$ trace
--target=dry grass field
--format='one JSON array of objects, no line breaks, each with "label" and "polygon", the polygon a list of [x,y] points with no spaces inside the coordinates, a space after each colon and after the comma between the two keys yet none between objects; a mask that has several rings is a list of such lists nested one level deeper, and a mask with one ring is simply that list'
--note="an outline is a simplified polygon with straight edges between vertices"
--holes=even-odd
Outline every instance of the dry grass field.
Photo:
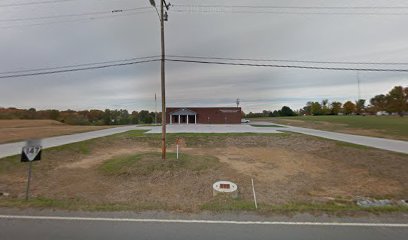
[{"label": "dry grass field", "polygon": [[[408,156],[400,154],[290,133],[274,134],[169,134],[169,159],[165,161],[160,160],[160,136],[156,134],[143,134],[143,130],[130,132],[55,148],[44,152],[42,161],[34,163],[32,190],[33,200],[27,202],[23,201],[26,179],[27,164],[20,163],[18,157],[11,157],[0,160],[0,192],[8,192],[11,196],[0,200],[0,206],[54,207],[68,209],[101,210],[170,210],[194,212],[204,210],[253,210],[251,181],[253,177],[260,206],[259,211],[286,210],[310,210],[337,211],[361,210],[355,206],[354,202],[357,197],[386,198],[396,200],[408,198]],[[241,197],[237,200],[213,198],[211,185],[218,180],[231,180],[238,184]],[[176,137],[181,137],[181,158],[177,161],[174,154]]]},{"label": "dry grass field", "polygon": [[66,135],[76,133],[85,132],[103,129],[108,128],[108,126],[76,126],[68,125],[61,123],[57,121],[49,120],[0,120],[0,144],[3,143],[14,142],[34,138],[42,138],[55,136]]}]

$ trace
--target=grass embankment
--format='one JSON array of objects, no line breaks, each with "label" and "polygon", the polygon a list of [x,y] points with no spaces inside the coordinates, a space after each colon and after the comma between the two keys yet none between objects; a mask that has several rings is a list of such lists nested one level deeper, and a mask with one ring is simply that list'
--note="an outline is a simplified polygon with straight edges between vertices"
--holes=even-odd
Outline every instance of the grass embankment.
[{"label": "grass embankment", "polygon": [[176,157],[176,153],[168,153],[165,162],[161,158],[161,153],[144,153],[132,155],[116,157],[104,162],[103,164],[99,166],[99,169],[103,174],[120,176],[139,175],[146,176],[151,174],[154,172],[171,172],[183,170],[195,172],[199,172],[217,167],[221,164],[217,158],[210,156],[201,156],[199,155],[193,156],[186,154],[180,154],[178,160]]},{"label": "grass embankment", "polygon": [[[282,214],[305,213],[312,213],[321,214],[323,213],[337,215],[351,215],[359,213],[368,213],[377,214],[399,212],[408,213],[408,207],[404,206],[361,207],[352,203],[344,204],[334,201],[326,203],[292,203],[276,205],[258,204],[258,209],[256,209],[254,203],[250,201],[241,199],[233,199],[226,197],[218,197],[198,207],[203,211],[207,211],[219,213],[228,212],[251,212],[263,214]],[[52,209],[76,211],[166,211],[186,211],[181,207],[173,206],[169,206],[165,204],[153,203],[140,203],[136,202],[122,203],[95,203],[77,199],[67,199],[61,200],[36,197],[38,198],[32,198],[27,201],[22,199],[0,199],[0,207],[13,208],[19,208]]]},{"label": "grass embankment", "polygon": [[261,118],[253,119],[254,122],[259,121],[269,121],[275,123],[303,127],[339,132],[363,135],[376,137],[391,138],[393,139],[408,140],[408,117],[386,116],[301,116],[297,117],[287,117],[265,118]]},{"label": "grass embankment", "polygon": [[166,205],[159,204],[155,203],[139,203],[135,202],[123,203],[98,203],[82,200],[84,199],[52,199],[39,197],[35,197],[28,200],[18,199],[0,199],[0,207],[11,208],[21,208],[50,209],[54,209],[76,211],[147,211],[151,210],[164,211],[168,211],[177,210],[177,208],[171,207],[171,208]]},{"label": "grass embankment", "polygon": [[[237,133],[231,134],[168,134],[168,151],[174,151],[175,138],[182,138],[182,151],[178,161],[174,152],[169,152],[167,160],[162,162],[159,150],[161,134],[145,134],[143,129],[45,150],[42,161],[34,163],[32,197],[28,202],[23,200],[27,164],[20,163],[18,155],[0,160],[0,191],[10,192],[10,197],[0,197],[0,207],[35,208],[50,208],[72,210],[99,211],[133,211],[156,210],[189,212],[206,211],[220,212],[227,211],[252,211],[258,213],[285,213],[308,212],[339,214],[367,212],[375,213],[408,212],[408,208],[400,206],[362,208],[356,205],[351,196],[370,196],[374,198],[383,199],[377,193],[390,187],[389,198],[398,200],[406,196],[406,157],[388,152],[367,148],[361,149],[351,145],[344,145],[314,137],[290,133],[278,134]],[[220,179],[231,180],[239,185],[240,197],[236,199],[221,197],[212,198],[211,184]],[[339,200],[318,202],[315,194],[317,190],[320,196],[337,196],[336,188],[348,195],[347,201]],[[250,183],[251,176],[257,181],[257,195],[262,199],[257,210],[254,206]],[[81,163],[84,159],[86,164],[91,160],[96,163],[83,167],[69,168],[65,165]],[[118,155],[111,154],[124,149],[132,150]],[[278,196],[283,204],[272,201]],[[282,173],[282,178],[271,178]],[[361,189],[371,188],[361,194]]]},{"label": "grass embankment", "polygon": [[346,203],[340,200],[335,200],[328,202],[316,203],[294,202],[276,205],[264,204],[258,204],[257,210],[255,207],[254,202],[241,199],[233,199],[224,197],[220,197],[202,205],[200,209],[215,212],[238,211],[251,211],[266,214],[271,214],[276,213],[280,214],[299,213],[326,213],[339,215],[366,212],[377,214],[396,212],[408,212],[408,206],[392,206],[370,207],[361,207],[352,202],[348,202]]},{"label": "grass embankment", "polygon": [[[177,139],[183,139],[181,144],[187,147],[198,147],[207,148],[222,147],[231,144],[231,142],[238,145],[246,146],[250,146],[256,144],[261,147],[267,143],[260,141],[254,142],[253,139],[258,137],[259,139],[273,137],[279,139],[284,139],[294,134],[288,133],[219,133],[168,133],[166,139],[167,147],[175,145]],[[142,131],[131,131],[124,134],[116,135],[121,138],[124,137],[131,139],[129,140],[141,141],[152,146],[161,146],[161,134],[146,134]]]}]

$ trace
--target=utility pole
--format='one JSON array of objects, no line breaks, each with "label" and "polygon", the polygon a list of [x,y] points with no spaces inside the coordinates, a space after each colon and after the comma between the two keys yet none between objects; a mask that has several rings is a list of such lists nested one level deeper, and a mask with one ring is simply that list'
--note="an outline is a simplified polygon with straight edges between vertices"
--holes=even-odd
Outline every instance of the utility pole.
[{"label": "utility pole", "polygon": [[[166,111],[165,88],[165,49],[164,28],[164,22],[168,20],[167,10],[169,9],[170,5],[165,2],[165,0],[160,0],[160,15],[156,7],[156,5],[155,0],[149,0],[151,5],[155,8],[159,16],[160,21],[161,33],[161,87],[162,109],[162,159],[165,160],[166,158]],[[166,8],[166,11],[163,9]]]},{"label": "utility pole", "polygon": [[360,83],[360,73],[358,70],[356,73],[357,78],[358,90],[358,97],[357,101],[359,101],[361,98]]},{"label": "utility pole", "polygon": [[166,160],[166,114],[165,83],[165,50],[164,29],[164,0],[162,0],[161,3],[161,11],[160,9],[161,23],[161,83],[162,105],[162,160]]},{"label": "utility pole", "polygon": [[155,126],[157,123],[157,97],[155,92]]}]

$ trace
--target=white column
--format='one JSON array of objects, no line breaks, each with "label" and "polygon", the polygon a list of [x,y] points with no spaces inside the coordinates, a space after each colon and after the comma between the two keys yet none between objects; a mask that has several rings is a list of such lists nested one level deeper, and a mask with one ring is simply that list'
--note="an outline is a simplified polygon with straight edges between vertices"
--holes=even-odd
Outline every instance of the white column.
[{"label": "white column", "polygon": [[180,124],[180,115],[178,115],[178,124]]},{"label": "white column", "polygon": [[195,116],[195,124],[197,124],[197,115],[193,115]]},{"label": "white column", "polygon": [[170,115],[170,124],[172,124],[172,115]]},{"label": "white column", "polygon": [[187,124],[188,126],[189,123],[189,115],[186,116]]}]

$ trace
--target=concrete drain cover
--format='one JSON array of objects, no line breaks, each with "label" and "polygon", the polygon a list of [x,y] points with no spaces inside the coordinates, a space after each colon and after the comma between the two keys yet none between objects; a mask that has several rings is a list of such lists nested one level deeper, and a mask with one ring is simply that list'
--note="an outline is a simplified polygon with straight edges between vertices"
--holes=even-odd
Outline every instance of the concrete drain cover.
[{"label": "concrete drain cover", "polygon": [[220,193],[230,194],[232,197],[237,198],[238,196],[238,185],[230,181],[218,181],[213,184],[213,196],[215,196]]}]

